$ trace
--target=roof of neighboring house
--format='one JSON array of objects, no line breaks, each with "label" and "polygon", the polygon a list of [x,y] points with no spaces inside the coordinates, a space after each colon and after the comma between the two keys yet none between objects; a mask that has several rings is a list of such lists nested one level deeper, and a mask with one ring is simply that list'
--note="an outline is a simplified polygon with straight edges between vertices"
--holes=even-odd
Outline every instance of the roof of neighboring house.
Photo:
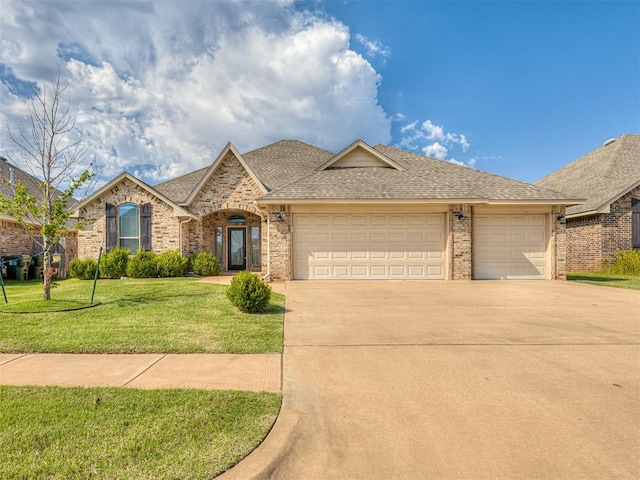
[{"label": "roof of neighboring house", "polygon": [[[10,199],[14,197],[14,192],[13,188],[10,184],[11,178],[11,173],[13,170],[13,181],[14,185],[20,181],[26,186],[30,193],[37,198],[41,198],[42,194],[39,187],[41,182],[39,179],[12,164],[8,160],[3,157],[0,157],[0,193],[5,198]],[[0,213],[0,218],[7,219],[11,218],[7,216]]]},{"label": "roof of neighboring house", "polygon": [[12,164],[6,159],[4,157],[0,157],[0,193],[6,198],[13,198],[14,192],[9,183],[11,179],[11,171],[13,171],[13,177],[14,183],[21,181],[33,195],[40,196],[40,190],[39,186],[41,181],[34,176],[24,171]]},{"label": "roof of neighboring house", "polygon": [[271,201],[284,200],[346,200],[350,199],[369,200],[474,201],[484,202],[491,201],[510,203],[548,201],[575,203],[575,197],[547,189],[440,160],[382,145],[377,145],[372,149],[396,163],[400,168],[373,167],[361,168],[337,168],[315,169],[298,180],[294,180],[284,187],[267,194],[262,200]]},{"label": "roof of neighboring house", "polygon": [[634,134],[626,134],[616,138],[614,142],[609,141],[599,148],[589,153],[560,169],[535,182],[537,186],[566,192],[586,199],[583,204],[567,208],[567,216],[580,216],[598,213],[607,213],[611,204],[630,191],[640,185],[640,135]]}]

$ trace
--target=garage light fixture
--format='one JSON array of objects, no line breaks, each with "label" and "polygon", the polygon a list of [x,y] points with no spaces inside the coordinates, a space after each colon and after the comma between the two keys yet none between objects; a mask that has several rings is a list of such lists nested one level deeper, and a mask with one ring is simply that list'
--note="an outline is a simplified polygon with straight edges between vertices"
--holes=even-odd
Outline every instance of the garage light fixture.
[{"label": "garage light fixture", "polygon": [[565,216],[562,214],[558,214],[556,218],[558,222],[564,222],[565,220]]},{"label": "garage light fixture", "polygon": [[276,221],[280,222],[284,220],[283,219],[282,213],[278,213],[276,217]]},{"label": "garage light fixture", "polygon": [[466,217],[462,212],[454,212],[454,215],[457,216],[458,220],[462,221],[468,219],[467,215]]}]

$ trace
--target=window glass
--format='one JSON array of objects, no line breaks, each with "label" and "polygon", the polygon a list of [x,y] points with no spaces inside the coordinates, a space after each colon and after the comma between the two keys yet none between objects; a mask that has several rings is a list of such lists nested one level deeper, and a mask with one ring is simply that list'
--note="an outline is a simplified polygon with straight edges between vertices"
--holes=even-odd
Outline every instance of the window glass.
[{"label": "window glass", "polygon": [[238,224],[242,224],[246,223],[246,220],[244,216],[238,215],[233,215],[229,217],[228,222],[229,223]]},{"label": "window glass", "polygon": [[119,243],[120,247],[129,249],[134,254],[139,248],[139,234],[140,230],[139,209],[137,205],[129,203],[121,205],[118,209],[119,239]]},{"label": "window glass", "polygon": [[222,266],[223,260],[223,227],[215,227],[215,255]]},{"label": "window glass", "polygon": [[260,243],[260,227],[251,227],[251,263],[256,266],[258,266],[261,264]]}]

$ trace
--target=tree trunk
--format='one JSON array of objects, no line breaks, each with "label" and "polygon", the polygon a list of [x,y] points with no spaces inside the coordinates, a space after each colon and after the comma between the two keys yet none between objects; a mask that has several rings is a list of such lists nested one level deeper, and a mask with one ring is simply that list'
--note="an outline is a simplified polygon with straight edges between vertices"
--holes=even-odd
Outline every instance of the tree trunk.
[{"label": "tree trunk", "polygon": [[44,300],[51,300],[51,279],[53,275],[53,270],[51,267],[51,260],[50,251],[51,247],[49,242],[47,238],[43,236],[43,284],[44,282],[43,296]]}]

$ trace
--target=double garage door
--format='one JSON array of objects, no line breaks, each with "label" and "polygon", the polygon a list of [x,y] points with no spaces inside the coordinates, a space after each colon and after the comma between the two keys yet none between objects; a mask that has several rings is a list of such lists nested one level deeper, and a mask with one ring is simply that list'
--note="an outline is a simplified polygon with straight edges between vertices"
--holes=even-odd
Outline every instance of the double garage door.
[{"label": "double garage door", "polygon": [[[446,270],[446,217],[445,213],[415,214],[300,214],[293,215],[293,266],[295,279],[444,279]],[[473,226],[473,278],[478,279],[544,279],[547,272],[546,214],[475,214]]]},{"label": "double garage door", "polygon": [[293,214],[293,262],[294,279],[444,279],[445,269],[445,213],[429,214]]}]

